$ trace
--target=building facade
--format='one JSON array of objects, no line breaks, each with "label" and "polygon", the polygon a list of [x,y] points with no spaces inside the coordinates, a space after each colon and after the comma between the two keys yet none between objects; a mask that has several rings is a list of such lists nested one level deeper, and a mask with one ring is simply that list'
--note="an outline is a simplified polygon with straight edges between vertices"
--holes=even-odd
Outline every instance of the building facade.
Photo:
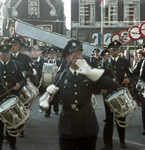
[{"label": "building facade", "polygon": [[[14,23],[16,19],[19,19],[25,22],[29,23],[38,27],[52,32],[56,32],[62,34],[64,34],[64,14],[63,1],[61,0],[6,0],[1,9],[2,15],[4,19],[3,22],[3,35],[1,36],[6,37],[13,36],[15,33],[14,29],[15,29]],[[43,42],[32,40],[34,39],[29,39],[31,45],[36,45],[43,46],[44,44]]]},{"label": "building facade", "polygon": [[[143,22],[145,21],[145,14],[144,10],[145,6],[145,1],[141,0],[106,0],[106,2],[103,6],[101,10],[101,7],[100,0],[71,0],[71,17],[72,23],[71,21],[72,33],[71,31],[72,37],[76,38],[90,43],[94,45],[98,45],[98,41],[99,35],[100,34],[102,29],[104,37],[103,45],[104,47],[108,45],[110,43],[112,35],[116,33],[120,33],[123,30],[127,30],[131,27],[134,26],[138,26]],[[130,47],[130,49],[134,49],[134,45],[135,41],[131,40],[130,42],[126,43],[126,46]],[[144,40],[143,43],[145,42]]]}]

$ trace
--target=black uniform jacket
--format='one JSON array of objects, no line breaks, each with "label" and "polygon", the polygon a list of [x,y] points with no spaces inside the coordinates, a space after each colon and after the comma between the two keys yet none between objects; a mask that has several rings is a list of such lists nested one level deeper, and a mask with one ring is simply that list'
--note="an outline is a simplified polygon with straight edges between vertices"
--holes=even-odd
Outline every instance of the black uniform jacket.
[{"label": "black uniform jacket", "polygon": [[[22,71],[23,71],[20,63],[19,62],[10,60],[6,66],[3,66],[3,65],[0,60],[0,71],[4,79],[4,81],[8,83],[8,89],[10,89],[16,85],[16,83],[21,83],[20,86],[22,88],[24,86],[25,80],[24,76]],[[4,94],[6,91],[2,84],[2,80],[0,78],[0,95]],[[14,94],[18,95],[18,91],[16,91],[12,90],[12,94]],[[0,100],[2,100],[1,97]]]},{"label": "black uniform jacket", "polygon": [[12,56],[14,55],[11,54],[10,59],[13,60],[20,62],[22,65],[23,70],[26,71],[27,75],[26,76],[27,78],[31,77],[33,73],[32,68],[31,62],[30,61],[30,57],[27,55],[19,52],[18,56],[16,58]]},{"label": "black uniform jacket", "polygon": [[[95,135],[97,134],[99,129],[97,120],[94,109],[93,108],[91,104],[84,107],[83,107],[77,110],[78,109],[68,109],[70,110],[62,109],[59,119],[59,124],[58,129],[59,137],[68,138],[74,138],[90,136]],[[94,89],[101,85],[108,89],[109,85],[106,85],[105,79],[102,77],[97,81],[101,83],[94,82],[87,78],[87,76],[80,74],[79,73],[77,77],[74,77],[74,76],[70,70],[68,70],[62,78],[58,86],[59,88],[59,93],[64,107],[65,105],[69,106],[76,103],[77,101],[77,104],[87,103],[91,102],[91,97],[94,90]],[[60,72],[55,78],[54,83],[55,84],[58,80],[61,74]]]},{"label": "black uniform jacket", "polygon": [[[131,84],[133,84],[134,80],[135,79],[131,69],[130,66],[129,61],[127,59],[119,57],[117,61],[118,62],[114,62],[112,59],[113,58],[110,58],[106,60],[103,63],[103,67],[101,68],[106,70],[105,71],[104,75],[110,77],[113,81],[114,76],[113,76],[110,68],[109,61],[111,60],[112,68],[113,66],[114,74],[115,74],[117,78],[117,82],[119,82],[119,86],[123,85],[122,84],[123,79],[124,81],[125,75],[127,75],[126,77],[129,78]],[[109,88],[107,94],[107,95],[111,93],[118,88],[118,86],[115,82],[114,85]]]},{"label": "black uniform jacket", "polygon": [[90,64],[92,68],[98,68],[101,61],[100,55],[98,58],[93,56],[91,59],[91,60]]},{"label": "black uniform jacket", "polygon": [[142,69],[141,67],[142,67],[143,60],[144,62],[145,60],[145,59],[140,59],[135,66],[133,70],[133,72],[136,78],[135,77],[136,81],[135,79],[136,83],[138,80],[139,79],[144,82],[145,82],[145,62]]}]

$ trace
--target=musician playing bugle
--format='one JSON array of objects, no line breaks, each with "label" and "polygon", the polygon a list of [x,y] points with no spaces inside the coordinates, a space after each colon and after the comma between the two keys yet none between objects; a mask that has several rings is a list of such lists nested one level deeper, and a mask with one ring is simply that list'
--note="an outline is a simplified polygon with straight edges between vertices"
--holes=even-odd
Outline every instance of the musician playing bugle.
[{"label": "musician playing bugle", "polygon": [[58,128],[59,140],[60,150],[95,150],[97,138],[98,131],[99,129],[97,120],[94,109],[91,104],[91,97],[94,90],[95,89],[101,86],[109,88],[109,84],[106,85],[108,79],[102,76],[104,69],[91,69],[87,63],[83,58],[82,50],[83,50],[81,41],[76,40],[69,40],[63,52],[63,57],[69,62],[71,62],[68,70],[64,74],[60,81],[58,86],[56,88],[55,84],[58,80],[62,73],[58,73],[53,84],[47,87],[46,91],[52,94],[57,92],[61,95],[62,103],[62,110],[60,114]]},{"label": "musician playing bugle", "polygon": [[[20,63],[15,61],[10,60],[10,50],[11,46],[9,45],[0,45],[0,60],[1,58],[0,65],[0,99],[0,109],[1,107],[2,101],[9,95],[10,95],[14,94],[18,96],[19,95],[19,91],[24,85],[25,79],[22,73],[22,67]],[[16,137],[14,137],[10,136],[7,132],[8,138],[8,139],[10,146],[11,150],[17,150],[16,145]],[[0,150],[2,150],[3,136],[4,123],[0,120]],[[12,89],[11,90],[11,91],[8,90]]]}]

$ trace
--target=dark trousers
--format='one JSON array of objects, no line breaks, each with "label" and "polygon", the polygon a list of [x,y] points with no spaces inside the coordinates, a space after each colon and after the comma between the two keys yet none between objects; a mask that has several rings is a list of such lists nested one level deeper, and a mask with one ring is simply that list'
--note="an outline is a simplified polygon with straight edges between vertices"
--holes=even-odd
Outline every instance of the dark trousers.
[{"label": "dark trousers", "polygon": [[145,97],[144,99],[142,95],[137,95],[138,102],[139,101],[141,101],[142,105],[142,118],[143,128],[145,131]]},{"label": "dark trousers", "polygon": [[[0,119],[0,150],[2,150],[3,140],[4,124]],[[13,137],[8,134],[8,132],[6,132],[7,136],[8,136],[8,140],[10,145],[10,148],[14,148],[16,143],[16,137]]]},{"label": "dark trousers", "polygon": [[63,138],[59,138],[59,140],[60,150],[94,150],[96,149],[97,135],[93,136],[87,137],[85,137],[70,139]]},{"label": "dark trousers", "polygon": [[[110,144],[108,145],[113,145],[113,140],[112,142],[113,134],[113,116],[114,116],[112,112],[111,113],[110,109],[107,104],[105,104],[106,106],[105,105],[106,111],[106,123],[104,127],[103,137],[105,145]],[[125,138],[125,128],[120,127],[116,122],[117,126],[117,130],[119,135],[120,142],[124,142]],[[119,118],[118,120],[125,122],[126,117],[122,117],[124,118]]]}]

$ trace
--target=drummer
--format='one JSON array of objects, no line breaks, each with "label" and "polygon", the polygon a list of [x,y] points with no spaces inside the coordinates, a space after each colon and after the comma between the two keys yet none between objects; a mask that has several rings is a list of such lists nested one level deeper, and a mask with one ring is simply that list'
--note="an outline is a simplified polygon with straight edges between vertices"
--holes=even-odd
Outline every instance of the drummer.
[{"label": "drummer", "polygon": [[[23,72],[21,64],[19,62],[10,60],[10,52],[11,46],[9,45],[0,45],[0,79],[0,102],[2,102],[7,96],[12,95],[19,95],[19,91],[24,85],[25,79],[22,72]],[[16,137],[14,137],[10,136],[7,132],[8,138],[8,140],[10,145],[10,149],[13,150],[17,150],[16,145]],[[2,149],[3,141],[3,134],[4,124],[1,120],[0,123],[0,149]],[[6,92],[10,90],[11,89],[13,89],[9,92]]]},{"label": "drummer", "polygon": [[[111,78],[114,82],[114,86],[110,87],[107,91],[107,89],[102,90],[102,94],[103,92],[105,94],[104,98],[105,98],[114,91],[118,89],[117,88],[123,84],[126,84],[133,83],[134,79],[134,77],[131,70],[129,61],[127,59],[119,57],[118,55],[121,47],[121,43],[118,41],[112,41],[108,46],[112,55],[111,57],[103,62],[103,67],[101,68],[105,69],[105,71],[104,75],[105,75]],[[107,104],[105,102],[106,116],[106,123],[105,123],[103,136],[105,147],[101,149],[104,150],[112,150],[113,148],[113,139],[112,141],[113,135],[113,114]],[[126,148],[127,146],[125,142],[125,128],[120,127],[117,123],[117,128],[119,136],[120,143],[120,147],[122,148]],[[120,118],[117,120],[125,122],[126,117],[122,117],[124,118]],[[127,74],[127,77],[125,77],[125,74]]]}]

